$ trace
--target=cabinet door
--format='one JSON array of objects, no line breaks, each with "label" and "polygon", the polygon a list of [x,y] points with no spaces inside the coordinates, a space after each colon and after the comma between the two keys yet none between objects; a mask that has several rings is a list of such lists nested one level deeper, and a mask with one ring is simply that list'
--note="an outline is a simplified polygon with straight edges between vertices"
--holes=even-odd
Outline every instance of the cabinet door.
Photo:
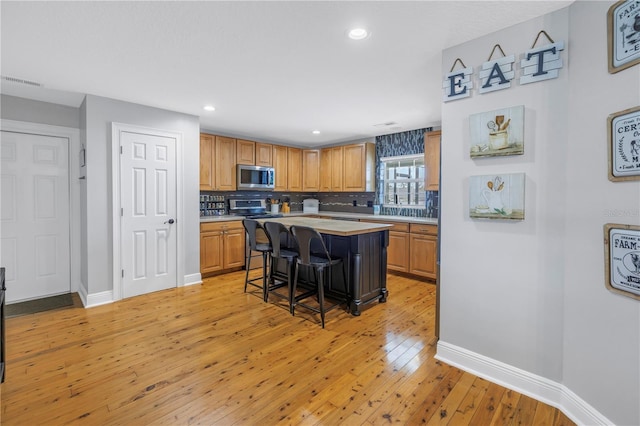
[{"label": "cabinet door", "polygon": [[212,160],[214,152],[214,135],[202,134],[200,136],[200,190],[214,190],[214,175],[212,167]]},{"label": "cabinet door", "polygon": [[426,167],[425,188],[429,191],[439,191],[440,161],[441,131],[436,131],[425,133],[424,141],[425,145],[425,163]]},{"label": "cabinet door", "polygon": [[255,153],[256,143],[251,141],[238,139],[236,142],[236,160],[237,164],[255,165],[256,158]]},{"label": "cabinet door", "polygon": [[287,147],[277,145],[273,145],[273,166],[275,170],[275,191],[288,191],[288,162]]},{"label": "cabinet door", "polygon": [[224,267],[225,269],[243,266],[245,262],[245,233],[243,229],[230,229],[224,232]]},{"label": "cabinet door", "polygon": [[216,186],[218,190],[236,190],[236,140],[232,138],[216,136],[215,141],[215,161],[214,161],[216,173]]},{"label": "cabinet door", "polygon": [[340,192],[344,190],[343,186],[344,166],[345,168],[344,159],[344,147],[342,146],[331,148],[331,192]]},{"label": "cabinet door", "polygon": [[332,152],[331,148],[323,148],[320,153],[320,191],[325,192],[331,192],[332,174]]},{"label": "cabinet door", "polygon": [[347,145],[343,147],[343,190],[349,192],[355,192],[374,191],[375,179],[375,145],[371,143],[359,143],[361,144]]},{"label": "cabinet door", "polygon": [[287,157],[288,179],[288,190],[293,191],[302,191],[302,149],[298,148],[287,147]]},{"label": "cabinet door", "polygon": [[260,143],[256,142],[255,147],[255,165],[262,166],[266,166],[271,167],[273,163],[272,162],[272,145],[270,144]]},{"label": "cabinet door", "polygon": [[303,158],[302,168],[303,178],[303,191],[316,192],[320,191],[320,150],[316,149],[305,149],[302,154]]},{"label": "cabinet door", "polygon": [[212,232],[205,232],[201,233],[200,250],[200,268],[202,274],[219,271],[224,268],[223,259],[223,233],[220,231],[216,231]]},{"label": "cabinet door", "polygon": [[410,234],[410,273],[433,279],[436,279],[436,237],[430,235]]},{"label": "cabinet door", "polygon": [[409,272],[409,263],[410,245],[409,234],[405,232],[389,231],[389,244],[387,250],[387,265],[388,269],[403,272]]}]

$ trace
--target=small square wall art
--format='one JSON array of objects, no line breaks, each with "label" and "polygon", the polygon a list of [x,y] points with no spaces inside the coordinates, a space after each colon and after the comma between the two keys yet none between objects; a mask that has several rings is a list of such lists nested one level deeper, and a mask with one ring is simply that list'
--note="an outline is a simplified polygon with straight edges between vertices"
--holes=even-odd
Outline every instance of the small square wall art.
[{"label": "small square wall art", "polygon": [[514,220],[524,220],[525,186],[525,173],[517,173],[515,174],[499,174],[476,176],[471,176],[469,182],[469,214],[471,218],[501,219]]},{"label": "small square wall art", "polygon": [[470,132],[470,158],[501,156],[516,155],[520,155],[524,153],[524,106],[520,105],[471,115],[469,120]]}]

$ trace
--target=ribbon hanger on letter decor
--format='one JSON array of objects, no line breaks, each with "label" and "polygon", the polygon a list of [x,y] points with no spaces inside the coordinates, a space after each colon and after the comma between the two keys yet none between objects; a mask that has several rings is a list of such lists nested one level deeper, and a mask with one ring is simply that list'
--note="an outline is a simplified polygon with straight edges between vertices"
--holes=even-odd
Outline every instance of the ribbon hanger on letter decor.
[{"label": "ribbon hanger on letter decor", "polygon": [[[473,88],[473,83],[471,80],[471,76],[473,73],[473,67],[467,67],[460,58],[456,58],[449,73],[445,75],[443,83],[443,101],[446,102],[453,100],[469,97],[471,93],[471,89]],[[456,71],[454,70],[458,61],[463,68]]]},{"label": "ribbon hanger on letter decor", "polygon": [[[507,56],[500,45],[495,44],[487,61],[483,64],[479,73],[480,82],[479,93],[485,93],[508,88],[511,86],[511,81],[515,76],[514,66],[515,60],[515,55],[511,55]],[[502,54],[501,58],[494,60],[492,58],[497,49]]]},{"label": "ribbon hanger on letter decor", "polygon": [[[564,50],[564,42],[555,42],[546,31],[542,30],[537,35],[530,50],[524,52],[524,56],[521,62],[522,74],[520,78],[520,84],[526,84],[544,80],[558,78],[559,70],[564,66],[560,57],[560,51]],[[535,47],[539,40],[541,35],[544,35],[550,43],[539,47]]]}]

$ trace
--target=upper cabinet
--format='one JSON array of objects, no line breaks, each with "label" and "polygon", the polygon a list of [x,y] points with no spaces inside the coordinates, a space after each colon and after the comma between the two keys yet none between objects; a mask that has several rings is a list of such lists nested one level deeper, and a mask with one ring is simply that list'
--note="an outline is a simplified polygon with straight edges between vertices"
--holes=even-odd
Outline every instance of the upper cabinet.
[{"label": "upper cabinet", "polygon": [[302,180],[302,149],[299,148],[287,147],[287,157],[288,191],[303,191]]},{"label": "upper cabinet", "polygon": [[215,189],[214,184],[213,159],[215,140],[215,136],[206,134],[200,134],[200,190],[210,191]]},{"label": "upper cabinet", "polygon": [[200,134],[200,190],[218,190],[223,191],[236,189],[236,139],[225,137],[206,134]]},{"label": "upper cabinet", "polygon": [[272,160],[273,150],[273,145],[264,143],[260,143],[256,142],[255,145],[255,165],[260,166],[267,166],[271,167],[273,164]]},{"label": "upper cabinet", "polygon": [[375,144],[371,143],[358,143],[360,144],[344,145],[343,170],[343,190],[349,192],[370,192],[375,190]]},{"label": "upper cabinet", "polygon": [[375,145],[369,142],[318,149],[305,149],[269,144],[202,133],[200,137],[200,191],[236,191],[236,164],[243,164],[274,167],[275,171],[275,191],[336,192],[370,192],[375,190]]},{"label": "upper cabinet", "polygon": [[272,157],[273,161],[272,165],[275,170],[275,186],[274,191],[288,191],[288,170],[287,147],[276,145],[272,145]]},{"label": "upper cabinet", "polygon": [[252,141],[237,139],[236,144],[236,156],[237,164],[250,165],[255,165],[256,159],[256,143]]},{"label": "upper cabinet", "polygon": [[236,189],[236,140],[228,137],[216,136],[215,139],[215,158],[213,164],[214,164],[216,181],[216,189],[223,191]]},{"label": "upper cabinet", "polygon": [[441,131],[425,132],[424,142],[425,146],[425,160],[426,170],[425,189],[428,191],[439,191],[440,163],[440,155],[441,135]]},{"label": "upper cabinet", "polygon": [[321,151],[318,149],[305,149],[302,153],[303,161],[302,165],[303,181],[303,191],[310,192],[316,192],[320,191],[320,167],[321,157],[320,159]]},{"label": "upper cabinet", "polygon": [[339,192],[343,191],[344,160],[344,146],[336,146],[338,147],[325,148],[321,150],[320,165],[320,191],[325,192]]}]

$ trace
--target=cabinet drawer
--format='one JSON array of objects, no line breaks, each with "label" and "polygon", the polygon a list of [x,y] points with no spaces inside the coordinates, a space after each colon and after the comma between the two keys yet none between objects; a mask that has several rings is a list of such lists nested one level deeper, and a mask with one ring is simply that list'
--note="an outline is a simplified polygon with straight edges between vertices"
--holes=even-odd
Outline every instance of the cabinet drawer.
[{"label": "cabinet drawer", "polygon": [[409,232],[409,224],[407,223],[394,222],[381,220],[368,220],[368,219],[365,221],[372,223],[388,224],[393,225],[393,227],[388,229],[390,230],[388,231],[401,232]]},{"label": "cabinet drawer", "polygon": [[411,225],[410,223],[410,232],[413,233],[418,234],[422,234],[437,235],[437,226],[435,225],[416,224],[412,223]]},{"label": "cabinet drawer", "polygon": [[218,231],[218,232],[234,230],[240,230],[244,229],[241,221],[228,221],[224,222],[218,222],[200,223],[200,232],[214,232]]}]

